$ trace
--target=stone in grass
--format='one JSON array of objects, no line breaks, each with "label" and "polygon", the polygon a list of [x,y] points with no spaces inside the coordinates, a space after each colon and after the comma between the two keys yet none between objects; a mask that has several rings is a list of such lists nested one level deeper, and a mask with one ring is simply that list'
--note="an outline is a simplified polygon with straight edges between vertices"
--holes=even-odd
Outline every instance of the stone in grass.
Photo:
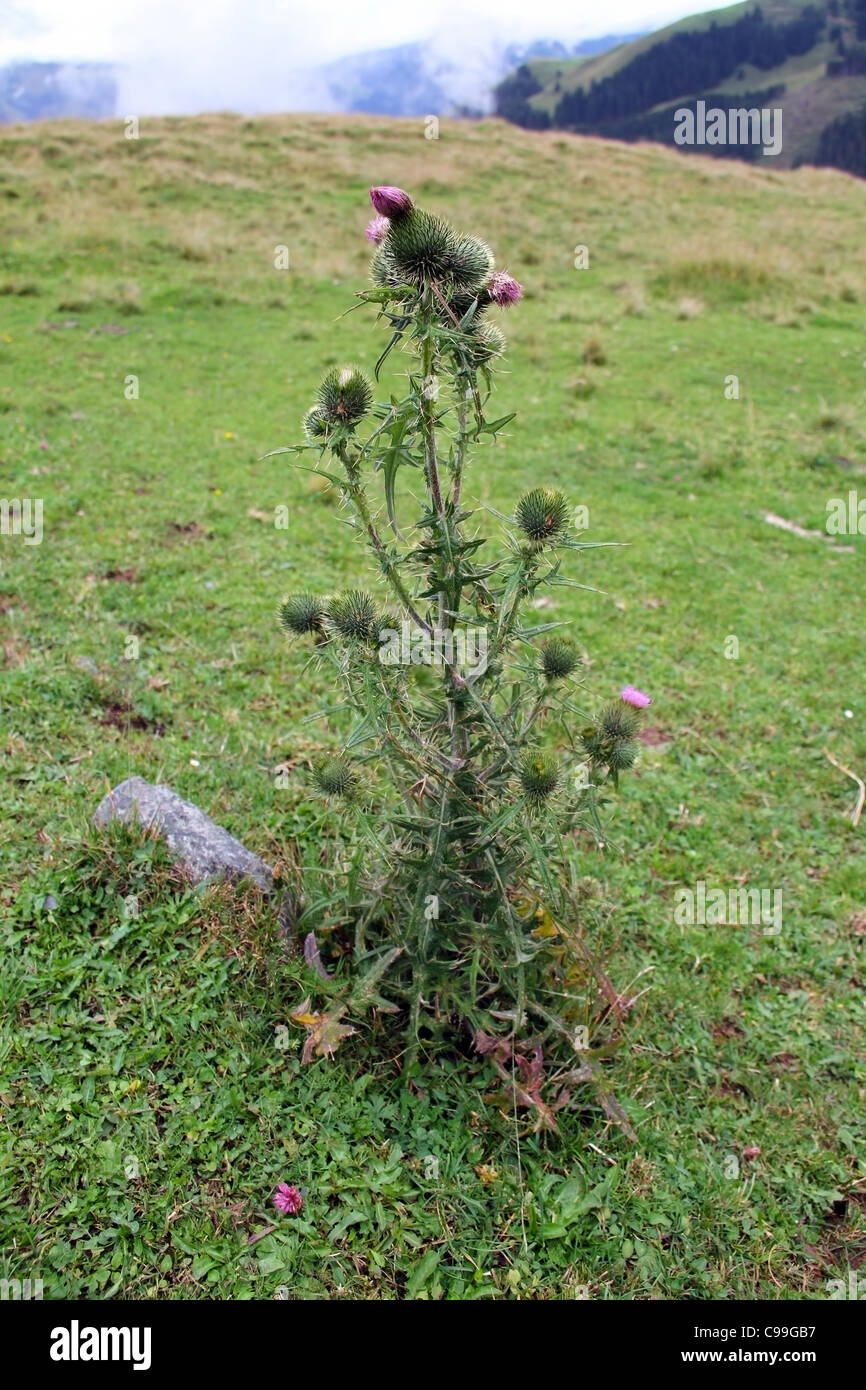
[{"label": "stone in grass", "polygon": [[182,798],[168,787],[150,783],[139,777],[132,777],[122,782],[104,797],[94,815],[94,823],[102,827],[115,819],[127,825],[137,819],[143,828],[151,828],[164,839],[173,858],[195,883],[212,878],[242,879],[248,878],[267,891],[273,887],[272,873],[266,864],[196,806]]}]

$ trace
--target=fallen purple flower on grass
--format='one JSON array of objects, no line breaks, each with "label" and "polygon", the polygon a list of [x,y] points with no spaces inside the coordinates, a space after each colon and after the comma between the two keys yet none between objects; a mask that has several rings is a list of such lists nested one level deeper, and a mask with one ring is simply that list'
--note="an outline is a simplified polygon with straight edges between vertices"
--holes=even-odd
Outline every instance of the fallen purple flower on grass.
[{"label": "fallen purple flower on grass", "polygon": [[500,306],[505,306],[517,302],[522,296],[523,292],[522,287],[518,281],[504,270],[494,272],[488,286],[488,292],[492,300]]},{"label": "fallen purple flower on grass", "polygon": [[621,697],[624,702],[636,708],[645,708],[652,703],[652,698],[642,691],[630,685],[626,685],[621,692]]},{"label": "fallen purple flower on grass", "polygon": [[377,213],[384,217],[391,218],[398,218],[404,216],[413,210],[414,205],[410,195],[399,187],[385,185],[372,187],[370,191],[371,202]]},{"label": "fallen purple flower on grass", "polygon": [[386,236],[390,226],[390,221],[388,217],[378,215],[369,222],[365,234],[368,240],[376,245],[380,245]]},{"label": "fallen purple flower on grass", "polygon": [[297,1214],[303,1206],[303,1197],[298,1189],[285,1183],[279,1184],[273,1199],[274,1205],[281,1214]]}]

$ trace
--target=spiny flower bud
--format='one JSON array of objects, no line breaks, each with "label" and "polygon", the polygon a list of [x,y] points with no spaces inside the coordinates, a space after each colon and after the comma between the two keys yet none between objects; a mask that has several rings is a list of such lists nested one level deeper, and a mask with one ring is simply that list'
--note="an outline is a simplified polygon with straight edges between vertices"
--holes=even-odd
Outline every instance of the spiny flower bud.
[{"label": "spiny flower bud", "polygon": [[278,612],[279,622],[286,632],[295,635],[303,635],[322,632],[325,615],[325,606],[317,596],[307,591],[288,596],[281,604]]},{"label": "spiny flower bud", "polygon": [[523,291],[522,287],[516,279],[502,269],[493,274],[487,286],[487,290],[492,301],[503,307],[516,302],[522,297]]},{"label": "spiny flower bud", "polygon": [[363,591],[353,590],[331,599],[327,611],[327,622],[330,629],[351,640],[369,643],[377,640],[380,624],[380,620],[374,599]]},{"label": "spiny flower bud", "polygon": [[393,223],[383,244],[393,264],[394,270],[400,281],[420,286],[432,283],[456,290],[479,291],[490,276],[493,268],[493,255],[489,247],[477,237],[460,235],[444,220],[421,210],[415,210],[410,214]]},{"label": "spiny flower bud", "polygon": [[390,220],[386,217],[377,215],[368,224],[365,234],[367,239],[376,245],[380,245],[385,238],[390,227]]},{"label": "spiny flower bud", "polygon": [[623,703],[607,707],[601,714],[596,724],[583,730],[581,740],[586,753],[594,766],[607,766],[615,781],[619,772],[633,766],[639,752],[636,737],[640,724],[640,717],[636,710]]},{"label": "spiny flower bud", "polygon": [[414,205],[410,195],[400,188],[395,186],[384,185],[372,187],[370,191],[370,198],[376,212],[381,216],[393,219],[400,219],[413,211]]},{"label": "spiny flower bud", "polygon": [[320,759],[314,764],[313,773],[317,786],[327,796],[342,797],[350,800],[357,789],[359,779],[357,771],[349,760],[342,755],[329,755]]},{"label": "spiny flower bud", "polygon": [[613,739],[634,738],[640,727],[640,716],[628,705],[622,703],[612,705],[605,709],[600,716],[599,724],[607,737]]},{"label": "spiny flower bud", "polygon": [[520,782],[524,793],[531,806],[537,808],[544,804],[556,791],[560,778],[557,760],[553,755],[532,751],[524,754],[519,769]]},{"label": "spiny flower bud", "polygon": [[440,282],[448,279],[458,239],[456,233],[444,220],[417,209],[412,214],[393,222],[383,246],[391,260],[396,274],[401,281],[419,285],[433,281]]},{"label": "spiny flower bud", "polygon": [[324,379],[318,393],[320,411],[328,425],[343,425],[353,429],[369,410],[373,395],[371,385],[360,371],[353,367],[333,368]]},{"label": "spiny flower bud", "polygon": [[545,677],[549,681],[565,678],[573,672],[579,663],[577,652],[572,644],[565,639],[553,638],[543,645],[541,656],[542,666]]},{"label": "spiny flower bud", "polygon": [[373,257],[370,269],[371,277],[375,284],[381,285],[396,286],[401,283],[401,277],[397,270],[394,260],[385,242],[379,246]]},{"label": "spiny flower bud", "polygon": [[320,443],[327,438],[330,432],[330,427],[320,407],[316,405],[308,410],[303,419],[303,428],[308,439],[314,443]]},{"label": "spiny flower bud", "polygon": [[607,760],[608,767],[613,774],[630,769],[636,761],[638,753],[638,744],[632,740],[622,740],[614,743]]},{"label": "spiny flower bud", "polygon": [[539,546],[547,542],[554,542],[562,536],[567,528],[569,519],[569,506],[561,492],[544,489],[534,489],[521,498],[516,508],[515,517],[517,524],[530,541]]},{"label": "spiny flower bud", "polygon": [[462,236],[457,239],[452,256],[450,270],[450,277],[456,287],[467,289],[480,287],[489,277],[494,265],[494,256],[489,246],[479,238],[474,236]]},{"label": "spiny flower bud", "polygon": [[506,340],[501,330],[494,323],[482,322],[471,333],[471,349],[473,360],[476,366],[482,366],[486,365],[503,354],[506,347]]}]

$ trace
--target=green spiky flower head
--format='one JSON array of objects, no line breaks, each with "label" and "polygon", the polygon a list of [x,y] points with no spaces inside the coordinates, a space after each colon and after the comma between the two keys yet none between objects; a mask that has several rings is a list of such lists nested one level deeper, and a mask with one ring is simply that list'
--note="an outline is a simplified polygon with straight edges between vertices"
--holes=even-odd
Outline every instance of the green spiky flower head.
[{"label": "green spiky flower head", "polygon": [[525,796],[531,807],[537,809],[544,805],[556,792],[560,779],[559,765],[555,756],[535,750],[525,753],[519,766],[519,780]]},{"label": "green spiky flower head", "polygon": [[603,710],[599,720],[599,726],[606,737],[612,740],[631,739],[636,736],[641,726],[641,717],[639,711],[623,702],[618,702],[607,707]]},{"label": "green spiky flower head", "polygon": [[615,782],[620,772],[632,767],[636,760],[639,749],[637,734],[640,727],[640,715],[637,710],[622,702],[603,709],[596,723],[583,730],[581,737],[584,749],[592,764],[597,767],[607,767]]},{"label": "green spiky flower head", "polygon": [[450,270],[450,278],[456,289],[468,292],[479,290],[490,278],[493,271],[495,260],[492,250],[483,240],[474,236],[459,236],[453,252]]},{"label": "green spiky flower head", "polygon": [[313,773],[318,788],[325,796],[352,799],[358,789],[359,775],[352,762],[342,754],[324,756],[314,764]]},{"label": "green spiky flower head", "polygon": [[489,247],[477,237],[460,235],[443,219],[419,209],[415,209],[392,224],[374,262],[387,279],[395,276],[399,281],[420,287],[433,283],[458,290],[470,291],[481,288],[491,275],[494,259]]},{"label": "green spiky flower head", "polygon": [[578,667],[579,661],[577,652],[573,644],[566,639],[554,637],[544,644],[541,654],[542,671],[549,682],[568,677]]},{"label": "green spiky flower head", "polygon": [[505,336],[496,324],[486,321],[482,321],[472,328],[470,338],[470,344],[472,356],[475,365],[481,367],[489,364],[504,353],[506,346]]},{"label": "green spiky flower head", "polygon": [[380,616],[373,597],[364,591],[352,590],[331,600],[327,609],[327,625],[330,630],[352,641],[371,643],[377,641],[381,624]]},{"label": "green spiky flower head", "polygon": [[320,634],[323,630],[325,615],[325,604],[315,595],[307,591],[288,596],[281,604],[278,613],[280,624],[287,633],[294,635]]},{"label": "green spiky flower head", "polygon": [[634,764],[637,758],[639,749],[637,742],[632,740],[617,740],[611,749],[607,762],[610,770],[614,777],[621,771],[629,770]]},{"label": "green spiky flower head", "polygon": [[372,259],[370,269],[371,277],[374,283],[381,286],[398,286],[401,282],[400,276],[393,257],[388,248],[387,244],[380,244],[377,249]]},{"label": "green spiky flower head", "polygon": [[316,404],[306,412],[303,421],[303,426],[306,437],[313,443],[321,443],[327,439],[330,433],[330,426],[320,407]]},{"label": "green spiky flower head", "polygon": [[554,543],[563,536],[569,524],[569,506],[563,494],[557,491],[545,489],[533,489],[519,500],[515,513],[515,519],[521,531],[536,546]]},{"label": "green spiky flower head", "polygon": [[458,239],[453,229],[444,220],[426,212],[417,209],[392,225],[382,247],[383,259],[387,258],[393,266],[395,274],[404,282],[420,286],[431,281],[441,282],[448,279]]},{"label": "green spiky flower head", "polygon": [[353,429],[368,412],[373,396],[371,385],[360,371],[353,367],[333,368],[323,380],[318,393],[318,407],[325,422],[332,426],[341,425]]}]

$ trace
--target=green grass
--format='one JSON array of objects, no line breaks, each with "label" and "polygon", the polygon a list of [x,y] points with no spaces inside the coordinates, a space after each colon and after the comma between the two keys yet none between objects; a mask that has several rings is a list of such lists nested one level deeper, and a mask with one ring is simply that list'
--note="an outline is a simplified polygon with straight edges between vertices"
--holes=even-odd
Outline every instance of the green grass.
[{"label": "green grass", "polygon": [[[68,123],[3,131],[1,142],[0,448],[4,495],[44,497],[43,545],[2,536],[2,1000],[2,1276],[44,1278],[46,1296],[459,1298],[818,1298],[865,1255],[862,997],[866,911],[862,835],[848,817],[857,789],[824,754],[865,775],[862,602],[866,539],[801,538],[766,524],[767,511],[820,532],[828,499],[866,488],[866,276],[861,255],[865,186],[832,171],[766,172],[644,148],[529,134],[491,122],[443,125],[439,142],[424,141],[422,124],[348,118],[150,121],[134,143],[118,127]],[[301,416],[326,368],[344,360],[371,367],[383,343],[362,312],[339,318],[366,279],[366,185],[393,181],[488,239],[528,292],[503,323],[511,342],[496,412],[519,411],[505,438],[477,454],[470,494],[508,512],[526,486],[555,484],[590,511],[589,540],[619,540],[624,548],[584,553],[572,572],[602,594],[558,590],[548,615],[571,620],[599,702],[630,680],[653,693],[650,743],[608,815],[607,847],[572,836],[595,947],[622,992],[639,994],[608,1078],[639,1136],[632,1145],[587,1096],[546,1136],[498,1108],[481,1062],[441,1062],[419,1094],[406,1092],[374,1034],[362,1030],[331,1061],[300,1068],[301,1031],[289,1018],[312,982],[282,951],[272,910],[252,893],[190,891],[148,840],[95,834],[89,820],[104,790],[132,772],[171,784],[278,866],[332,851],[333,827],[313,798],[305,769],[330,738],[320,723],[301,723],[322,699],[320,679],[277,633],[273,609],[286,589],[335,587],[370,575],[339,511],[271,449],[299,439]],[[675,891],[697,882],[782,889],[784,930],[676,925]],[[284,1179],[305,1190],[300,1217],[275,1217],[270,1195]],[[590,246],[590,270],[572,270],[575,245]],[[291,271],[272,269],[278,244],[290,246]],[[291,510],[288,532],[270,522],[279,505]],[[139,377],[139,400],[123,396],[129,374]]]}]

